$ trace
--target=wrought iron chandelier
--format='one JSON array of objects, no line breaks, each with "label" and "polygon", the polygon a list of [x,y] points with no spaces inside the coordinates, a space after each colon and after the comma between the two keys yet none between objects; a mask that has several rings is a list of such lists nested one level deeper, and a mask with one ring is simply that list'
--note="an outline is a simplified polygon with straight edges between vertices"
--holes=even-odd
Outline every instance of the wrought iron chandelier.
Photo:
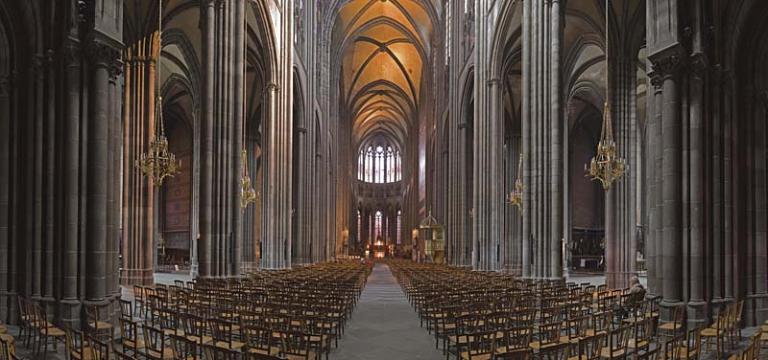
[{"label": "wrought iron chandelier", "polygon": [[[171,177],[180,172],[181,166],[181,162],[176,160],[176,156],[169,150],[169,146],[167,138],[164,133],[163,109],[162,102],[163,100],[160,94],[160,83],[161,79],[160,72],[160,61],[162,58],[162,50],[159,50],[158,63],[156,73],[156,87],[157,95],[155,111],[156,119],[156,137],[150,141],[149,147],[149,151],[140,155],[139,159],[136,160],[136,166],[144,175],[152,180],[155,186],[162,186],[163,182],[166,177]],[[157,3],[159,3],[158,24],[158,46],[162,49],[162,0]]]},{"label": "wrought iron chandelier", "polygon": [[519,161],[517,174],[517,178],[515,182],[515,188],[508,194],[506,199],[508,203],[514,206],[518,207],[520,215],[522,214],[523,208],[523,195],[524,187],[522,179],[522,175],[523,155],[521,154],[519,158]]},{"label": "wrought iron chandelier", "polygon": [[241,153],[242,161],[243,165],[242,166],[241,189],[241,207],[246,208],[250,203],[254,203],[258,199],[258,195],[254,188],[253,188],[251,179],[248,172],[247,150],[244,148]]},{"label": "wrought iron chandelier", "polygon": [[586,176],[590,178],[594,181],[600,181],[605,191],[609,190],[614,183],[623,177],[628,167],[624,159],[620,157],[617,152],[617,145],[613,138],[612,120],[610,104],[610,83],[609,79],[610,75],[609,67],[610,61],[608,57],[609,30],[609,0],[606,0],[606,51],[606,101],[604,107],[603,121],[600,141],[597,147],[597,153],[585,167]]},{"label": "wrought iron chandelier", "polygon": [[[246,95],[247,95],[246,86],[243,86],[243,118],[241,119],[242,123],[241,130],[242,128],[242,140],[243,148],[241,152],[242,169],[241,180],[241,208],[244,209],[251,203],[255,203],[259,196],[253,187],[249,172],[246,139],[246,121],[247,116]],[[247,61],[244,62],[243,74],[247,74]],[[247,43],[244,42],[243,46],[247,47]]]}]

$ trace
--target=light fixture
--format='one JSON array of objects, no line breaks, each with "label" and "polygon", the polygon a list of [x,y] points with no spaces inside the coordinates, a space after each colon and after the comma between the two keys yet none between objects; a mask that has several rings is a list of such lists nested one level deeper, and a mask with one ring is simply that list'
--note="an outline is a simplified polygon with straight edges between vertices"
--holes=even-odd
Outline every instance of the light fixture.
[{"label": "light fixture", "polygon": [[[243,118],[241,119],[242,123],[241,130],[242,128],[242,140],[243,148],[241,154],[242,167],[241,184],[241,208],[246,208],[250,203],[254,203],[258,200],[258,195],[252,185],[252,182],[249,173],[246,138],[245,134],[247,133],[246,128],[247,109],[246,104],[247,103],[246,98],[247,93],[246,90],[246,86],[243,86]],[[244,78],[247,79],[247,61],[244,61],[244,66],[243,70]],[[243,46],[247,47],[247,43],[244,42]]]},{"label": "light fixture", "polygon": [[155,186],[162,186],[163,182],[166,177],[171,177],[180,172],[181,166],[181,162],[176,160],[175,155],[169,151],[168,141],[164,133],[164,128],[162,100],[160,93],[160,84],[161,78],[160,74],[162,54],[162,0],[159,1],[158,44],[160,48],[156,73],[156,88],[157,96],[155,112],[156,118],[156,137],[150,141],[149,148],[149,152],[141,154],[135,165],[144,175],[152,180]]},{"label": "light fixture", "polygon": [[523,195],[524,187],[522,179],[522,175],[523,155],[521,154],[519,158],[519,161],[517,173],[517,178],[515,182],[515,188],[506,196],[506,202],[514,206],[518,207],[520,213],[522,216],[523,206]]},{"label": "light fixture", "polygon": [[604,190],[609,190],[614,183],[623,177],[627,169],[627,165],[624,159],[618,156],[617,149],[617,145],[613,138],[612,120],[610,104],[610,83],[609,79],[610,75],[609,66],[610,62],[608,45],[609,41],[609,0],[606,0],[606,47],[605,51],[606,55],[606,100],[604,108],[603,121],[601,135],[597,148],[597,153],[585,167],[586,176],[601,183]]}]

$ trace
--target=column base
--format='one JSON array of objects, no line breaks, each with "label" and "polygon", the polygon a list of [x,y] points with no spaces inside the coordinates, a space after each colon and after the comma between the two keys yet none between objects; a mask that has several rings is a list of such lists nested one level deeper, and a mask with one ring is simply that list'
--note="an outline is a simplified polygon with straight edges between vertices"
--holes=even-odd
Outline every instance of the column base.
[{"label": "column base", "polygon": [[81,324],[82,304],[78,299],[64,299],[59,302],[59,316],[63,324],[68,327],[75,329],[79,329]]},{"label": "column base", "polygon": [[11,291],[11,292],[0,291],[0,321],[2,321],[11,324],[18,324],[18,309],[17,294]]},{"label": "column base", "polygon": [[661,312],[661,321],[665,322],[669,322],[673,320],[673,309],[677,307],[685,305],[685,303],[679,300],[671,301],[663,298],[659,305]]},{"label": "column base", "polygon": [[761,294],[748,295],[746,299],[744,299],[744,314],[743,319],[746,326],[759,326],[765,323],[768,318],[768,293]]},{"label": "column base", "polygon": [[708,303],[702,300],[693,300],[688,302],[687,307],[687,317],[688,329],[694,329],[699,328],[709,323],[709,308]]}]

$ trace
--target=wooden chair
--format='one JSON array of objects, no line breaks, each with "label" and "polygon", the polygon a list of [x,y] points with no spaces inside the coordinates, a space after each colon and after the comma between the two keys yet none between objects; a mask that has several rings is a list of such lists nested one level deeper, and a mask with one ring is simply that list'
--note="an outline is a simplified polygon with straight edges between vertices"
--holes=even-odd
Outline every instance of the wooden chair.
[{"label": "wooden chair", "polygon": [[496,343],[495,357],[505,359],[524,359],[529,358],[532,354],[532,350],[529,346],[532,336],[533,330],[529,327],[513,327],[515,328],[506,329],[501,332],[501,337],[497,336]]},{"label": "wooden chair", "polygon": [[37,343],[37,347],[36,354],[39,354],[41,345],[43,346],[43,357],[46,358],[47,354],[49,341],[52,341],[54,351],[56,351],[58,342],[66,343],[66,332],[47,321],[48,317],[45,311],[41,306],[32,303],[32,323],[37,333],[39,340]]},{"label": "wooden chair", "polygon": [[495,350],[496,331],[494,330],[478,332],[469,335],[463,335],[468,337],[465,342],[467,343],[466,347],[460,348],[459,351],[459,359],[466,360],[488,360],[493,357]]},{"label": "wooden chair", "polygon": [[535,351],[533,352],[539,352],[545,348],[554,346],[560,344],[562,322],[558,320],[551,323],[545,324],[541,324],[539,327],[538,339],[530,343],[530,347]]},{"label": "wooden chair", "polygon": [[121,317],[119,320],[121,333],[121,337],[120,342],[124,351],[127,350],[131,350],[133,355],[137,356],[141,350],[143,350],[145,346],[144,339],[139,337],[138,328],[138,324],[132,320]]},{"label": "wooden chair", "polygon": [[628,353],[628,345],[632,330],[633,330],[633,325],[628,325],[624,324],[608,332],[607,337],[607,346],[601,350],[601,358],[606,359],[615,359],[620,358],[622,359],[626,357]]},{"label": "wooden chair", "polygon": [[671,309],[671,319],[668,321],[663,323],[658,326],[659,334],[660,336],[668,338],[674,338],[678,333],[684,329],[684,325],[686,309],[685,305],[680,305]]},{"label": "wooden chair", "polygon": [[82,332],[68,328],[65,333],[66,340],[66,350],[69,360],[93,360],[93,352],[91,346],[87,342]]},{"label": "wooden chair", "polygon": [[597,333],[597,334],[581,338],[577,341],[577,353],[570,357],[569,360],[597,360],[601,358],[604,342],[605,344],[606,333]]},{"label": "wooden chair", "polygon": [[173,358],[176,360],[198,360],[198,344],[187,337],[183,335],[172,334],[170,337],[171,348],[173,353]]},{"label": "wooden chair", "polygon": [[701,354],[701,338],[699,329],[695,329],[690,331],[689,331],[681,337],[677,337],[673,338],[672,349],[666,349],[667,359],[674,360],[698,360]]},{"label": "wooden chair", "polygon": [[628,343],[628,348],[635,356],[649,351],[653,339],[654,325],[654,319],[650,318],[638,318],[632,325],[634,329],[633,333]]},{"label": "wooden chair", "polygon": [[116,360],[138,360],[136,357],[129,355],[119,350],[115,349],[114,348],[114,353]]},{"label": "wooden chair", "polygon": [[[17,360],[18,358],[16,357],[15,352],[13,345],[9,340],[9,337],[5,336],[0,336],[0,360]],[[7,335],[6,333],[2,335]]]},{"label": "wooden chair", "polygon": [[319,355],[311,350],[310,338],[309,334],[293,331],[280,331],[281,347],[281,355],[289,360],[312,360],[319,359]]},{"label": "wooden chair", "polygon": [[183,318],[183,332],[187,339],[196,343],[201,346],[209,344],[213,342],[213,337],[206,335],[206,325],[207,323],[205,319],[197,315],[191,314],[186,314]]},{"label": "wooden chair", "polygon": [[86,305],[87,331],[89,334],[93,334],[95,338],[110,340],[114,339],[114,328],[108,316],[104,315],[105,311],[108,314],[110,305]]},{"label": "wooden chair", "polygon": [[92,354],[91,359],[96,360],[111,360],[112,356],[112,351],[110,343],[101,341],[95,337],[87,336],[87,340],[90,345],[91,353]]},{"label": "wooden chair", "polygon": [[543,360],[565,360],[569,358],[570,344],[566,343],[559,343],[541,349],[538,354],[537,358]]},{"label": "wooden chair", "polygon": [[712,340],[715,340],[716,359],[720,359],[721,355],[724,351],[726,339],[730,330],[729,327],[733,316],[731,308],[729,306],[716,317],[712,325],[701,330],[700,335],[704,344],[704,351],[709,353]]},{"label": "wooden chair", "polygon": [[227,360],[239,360],[240,358],[241,352],[237,350],[224,348],[218,346],[212,345],[204,345],[203,348],[204,359]]},{"label": "wooden chair", "polygon": [[246,325],[242,328],[246,346],[245,352],[250,353],[274,356],[278,355],[280,352],[280,347],[272,340],[274,339],[271,329],[247,325]]},{"label": "wooden chair", "polygon": [[245,346],[244,342],[234,340],[233,337],[234,324],[228,320],[216,319],[209,319],[208,322],[212,336],[214,345],[223,348],[233,350],[240,350]]},{"label": "wooden chair", "polygon": [[147,359],[154,360],[170,360],[174,359],[173,349],[166,344],[164,330],[151,326],[147,326],[143,326],[144,344],[145,346],[144,355]]}]

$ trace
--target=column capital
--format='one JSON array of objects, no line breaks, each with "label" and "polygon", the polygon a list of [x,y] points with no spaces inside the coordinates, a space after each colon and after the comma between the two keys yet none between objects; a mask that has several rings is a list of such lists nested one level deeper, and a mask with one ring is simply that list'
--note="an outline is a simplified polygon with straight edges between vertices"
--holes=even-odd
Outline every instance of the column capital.
[{"label": "column capital", "polygon": [[265,91],[270,92],[270,91],[275,92],[279,91],[280,89],[279,85],[276,84],[272,82],[271,82],[267,84],[265,88]]},{"label": "column capital", "polygon": [[680,46],[675,46],[664,49],[649,56],[650,62],[651,60],[653,72],[665,79],[675,76],[680,71],[682,63],[683,52]]},{"label": "column capital", "polygon": [[499,78],[492,78],[487,81],[487,85],[490,86],[497,86],[501,84],[502,80]]},{"label": "column capital", "polygon": [[86,54],[91,62],[98,66],[102,66],[108,68],[112,66],[120,60],[120,51],[116,48],[97,39],[93,39],[87,43],[85,50]]},{"label": "column capital", "polygon": [[710,67],[708,60],[705,54],[701,53],[695,53],[690,56],[689,60],[691,72],[693,75],[701,79],[709,69]]},{"label": "column capital", "polygon": [[63,49],[63,54],[65,62],[69,66],[73,66],[79,65],[81,57],[81,50],[80,41],[73,39],[68,39]]}]

